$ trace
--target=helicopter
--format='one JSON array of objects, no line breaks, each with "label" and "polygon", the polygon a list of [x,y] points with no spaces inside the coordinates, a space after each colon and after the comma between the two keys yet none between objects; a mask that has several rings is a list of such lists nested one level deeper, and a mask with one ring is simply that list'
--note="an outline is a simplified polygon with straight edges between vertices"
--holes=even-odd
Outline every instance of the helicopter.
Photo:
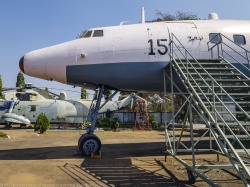
[{"label": "helicopter", "polygon": [[[92,100],[84,99],[68,99],[66,92],[61,92],[60,95],[57,95],[48,91],[35,87],[30,83],[25,84],[23,91],[5,93],[5,99],[0,101],[0,124],[6,124],[10,125],[14,123],[23,126],[30,126],[30,124],[34,124],[41,113],[44,113],[49,119],[51,124],[83,124],[89,112],[90,107],[94,104]],[[121,110],[123,109],[137,100],[142,98],[133,93],[125,98],[119,101],[107,101],[106,104],[100,109],[99,114],[105,113],[109,113],[115,111]],[[102,103],[105,103],[103,100]]]}]

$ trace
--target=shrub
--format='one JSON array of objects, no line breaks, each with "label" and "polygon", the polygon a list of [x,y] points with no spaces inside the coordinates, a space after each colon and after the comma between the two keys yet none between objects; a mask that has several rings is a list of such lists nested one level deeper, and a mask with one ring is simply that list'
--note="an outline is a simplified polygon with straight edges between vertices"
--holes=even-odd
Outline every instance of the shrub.
[{"label": "shrub", "polygon": [[153,129],[154,128],[158,128],[159,126],[157,122],[155,121],[153,121],[151,125]]},{"label": "shrub", "polygon": [[96,126],[100,128],[110,128],[111,126],[111,120],[108,118],[103,118],[99,117],[101,118],[97,118]]},{"label": "shrub", "polygon": [[0,132],[0,137],[7,138],[7,134],[6,134],[2,132]]},{"label": "shrub", "polygon": [[157,128],[158,127],[158,123],[155,121],[156,115],[150,115],[149,113],[149,121],[151,125],[152,128]]},{"label": "shrub", "polygon": [[47,116],[43,113],[41,113],[38,117],[35,123],[34,127],[34,131],[40,131],[40,133],[43,133],[47,131],[50,127],[50,122]]},{"label": "shrub", "polygon": [[102,122],[102,117],[98,117],[96,121],[96,125],[100,125]]},{"label": "shrub", "polygon": [[130,122],[131,123],[125,122],[121,123],[123,122],[119,123],[119,127],[122,128],[134,128],[134,123]]},{"label": "shrub", "polygon": [[116,132],[117,128],[119,128],[119,119],[117,118],[113,118],[111,121],[111,129],[115,130]]}]

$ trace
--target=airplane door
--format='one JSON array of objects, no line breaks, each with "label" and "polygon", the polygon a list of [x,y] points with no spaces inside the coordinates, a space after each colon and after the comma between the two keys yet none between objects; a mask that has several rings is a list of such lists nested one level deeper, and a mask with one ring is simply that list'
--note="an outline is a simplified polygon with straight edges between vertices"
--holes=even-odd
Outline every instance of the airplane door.
[{"label": "airplane door", "polygon": [[[181,44],[190,52],[193,57],[198,58],[199,58],[200,54],[200,47],[201,39],[202,39],[199,34],[197,27],[194,23],[189,22],[189,23],[184,22],[180,22],[178,23],[175,22],[171,23],[167,23],[167,26],[169,30],[169,34],[171,38],[172,32],[181,43],[180,45],[174,38],[174,41],[180,49],[184,47],[181,46]],[[178,50],[176,49],[174,48],[174,50]],[[180,58],[184,58],[182,57],[180,56]]]},{"label": "airplane door", "polygon": [[57,115],[57,112],[58,104],[59,103],[55,102],[53,103],[48,107],[48,111],[47,112],[50,119],[56,119]]},{"label": "airplane door", "polygon": [[155,58],[160,61],[169,61],[169,55],[166,55],[170,53],[169,46],[170,40],[167,26],[164,24],[154,24],[156,25],[151,25],[151,26],[147,28],[148,36],[148,47],[149,51],[148,52],[148,56],[149,60],[155,60]]}]

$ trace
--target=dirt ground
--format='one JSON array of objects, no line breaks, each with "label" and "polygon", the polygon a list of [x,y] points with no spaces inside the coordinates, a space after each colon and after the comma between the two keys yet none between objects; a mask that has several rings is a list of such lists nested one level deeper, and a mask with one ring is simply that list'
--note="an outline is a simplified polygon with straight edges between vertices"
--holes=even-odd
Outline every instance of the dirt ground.
[{"label": "dirt ground", "polygon": [[[80,136],[85,131],[79,130],[50,130],[45,134],[39,135],[34,133],[32,129],[26,129],[0,130],[0,132],[8,134],[10,138],[0,138],[0,187],[23,187],[27,186],[44,187],[58,187],[121,186],[200,186],[210,186],[199,178],[196,178],[196,184],[190,185],[185,167],[178,163],[175,159],[170,156],[167,157],[167,161],[165,163],[164,149],[165,135],[165,131],[142,131],[122,130],[118,132],[106,131],[100,131],[95,133],[102,140],[102,158],[96,158],[84,157],[76,154],[78,140]],[[203,170],[206,175],[222,186],[243,186],[242,182],[238,178],[234,171],[213,169],[215,170]],[[196,157],[197,164],[217,164],[217,154],[201,154]],[[191,162],[191,156],[181,155],[187,162]],[[220,162],[227,163],[226,158],[220,157]]]}]

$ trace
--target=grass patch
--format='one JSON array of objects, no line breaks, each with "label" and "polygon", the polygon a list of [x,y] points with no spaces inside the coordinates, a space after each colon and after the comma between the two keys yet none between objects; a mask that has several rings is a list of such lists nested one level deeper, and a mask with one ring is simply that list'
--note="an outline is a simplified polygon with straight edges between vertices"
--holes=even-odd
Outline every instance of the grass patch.
[{"label": "grass patch", "polygon": [[7,134],[6,134],[2,132],[0,132],[0,138],[7,138]]}]

